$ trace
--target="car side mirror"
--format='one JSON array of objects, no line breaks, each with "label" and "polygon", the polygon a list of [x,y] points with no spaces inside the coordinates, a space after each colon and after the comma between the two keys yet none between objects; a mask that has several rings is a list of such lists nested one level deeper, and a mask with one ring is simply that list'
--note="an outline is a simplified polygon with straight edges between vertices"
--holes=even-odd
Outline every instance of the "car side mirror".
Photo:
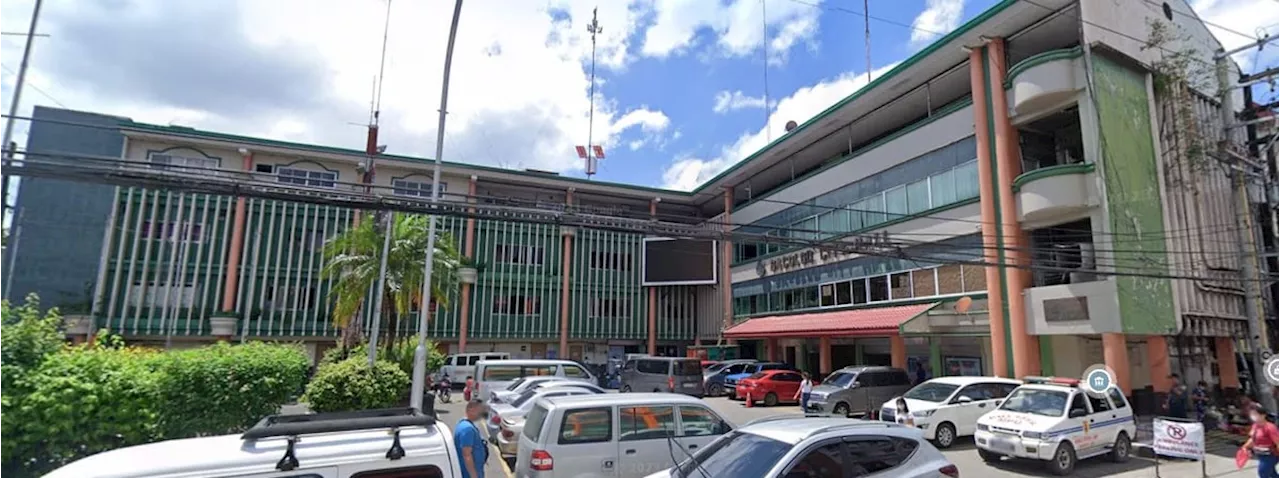
[{"label": "car side mirror", "polygon": [[849,385],[850,390],[851,389],[855,389],[860,387],[860,382],[855,382],[857,381],[853,382]]},{"label": "car side mirror", "polygon": [[972,397],[966,396],[961,396],[956,399],[957,403],[961,404],[965,404],[972,403],[973,401]]},{"label": "car side mirror", "polygon": [[1079,418],[1084,417],[1088,415],[1087,411],[1083,409],[1072,409],[1069,413],[1069,418]]}]

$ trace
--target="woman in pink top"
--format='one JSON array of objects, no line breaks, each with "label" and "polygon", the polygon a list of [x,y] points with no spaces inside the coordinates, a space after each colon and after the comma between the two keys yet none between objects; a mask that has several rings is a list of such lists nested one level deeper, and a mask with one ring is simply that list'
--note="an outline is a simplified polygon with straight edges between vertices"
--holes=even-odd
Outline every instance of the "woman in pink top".
[{"label": "woman in pink top", "polygon": [[1250,413],[1253,424],[1249,434],[1249,438],[1242,447],[1252,453],[1258,461],[1258,478],[1277,478],[1277,467],[1278,453],[1277,446],[1280,442],[1280,438],[1277,426],[1268,420],[1266,410],[1260,405],[1255,405]]}]

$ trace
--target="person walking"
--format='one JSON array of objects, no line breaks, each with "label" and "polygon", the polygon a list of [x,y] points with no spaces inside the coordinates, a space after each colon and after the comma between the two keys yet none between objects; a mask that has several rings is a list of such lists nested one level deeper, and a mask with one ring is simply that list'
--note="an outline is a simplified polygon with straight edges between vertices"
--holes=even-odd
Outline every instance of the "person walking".
[{"label": "person walking", "polygon": [[1196,388],[1191,391],[1191,398],[1196,414],[1197,421],[1202,422],[1205,420],[1210,400],[1207,384],[1204,380],[1199,380],[1197,384]]},{"label": "person walking", "polygon": [[1277,469],[1278,453],[1277,446],[1280,442],[1280,437],[1276,424],[1269,422],[1266,409],[1260,405],[1255,404],[1250,411],[1250,417],[1253,423],[1249,433],[1249,438],[1241,448],[1250,453],[1258,462],[1258,478],[1278,478]]},{"label": "person walking", "polygon": [[1175,418],[1187,418],[1188,390],[1181,382],[1180,377],[1177,373],[1169,375],[1172,383],[1165,407],[1165,411],[1168,416]]},{"label": "person walking", "polygon": [[895,422],[910,427],[914,427],[914,421],[905,398],[901,397],[898,397],[895,402]]},{"label": "person walking", "polygon": [[801,407],[802,413],[807,413],[809,409],[808,406],[813,386],[812,383],[811,378],[807,372],[801,372],[802,378],[801,384],[793,400],[798,400]]},{"label": "person walking", "polygon": [[462,478],[484,478],[484,467],[488,457],[488,446],[480,431],[474,423],[481,419],[486,408],[485,402],[476,398],[467,402],[465,409],[465,416],[459,421],[454,430],[454,441],[459,462],[461,466]]}]

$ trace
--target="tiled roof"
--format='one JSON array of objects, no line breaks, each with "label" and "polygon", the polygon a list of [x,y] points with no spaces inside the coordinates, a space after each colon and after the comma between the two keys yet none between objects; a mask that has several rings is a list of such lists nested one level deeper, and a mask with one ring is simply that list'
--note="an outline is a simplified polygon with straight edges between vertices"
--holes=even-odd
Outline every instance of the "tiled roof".
[{"label": "tiled roof", "polygon": [[757,317],[727,329],[724,334],[727,338],[811,337],[826,336],[860,336],[897,334],[899,325],[935,307],[937,303],[846,310],[779,316]]}]

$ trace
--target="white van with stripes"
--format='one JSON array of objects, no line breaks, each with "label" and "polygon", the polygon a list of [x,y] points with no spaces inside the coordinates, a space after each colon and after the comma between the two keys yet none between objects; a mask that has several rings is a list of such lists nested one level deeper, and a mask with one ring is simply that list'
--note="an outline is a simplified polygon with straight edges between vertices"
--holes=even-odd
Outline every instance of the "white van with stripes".
[{"label": "white van with stripes", "polygon": [[1132,408],[1120,390],[1111,384],[1103,393],[1092,392],[1075,379],[1036,377],[1026,377],[1023,385],[1010,393],[999,407],[978,419],[974,440],[983,461],[996,461],[1009,457],[1045,461],[1048,469],[1056,475],[1072,474],[1078,460],[1105,455],[1117,462],[1127,461],[1132,451],[1131,442],[1138,426]]}]

